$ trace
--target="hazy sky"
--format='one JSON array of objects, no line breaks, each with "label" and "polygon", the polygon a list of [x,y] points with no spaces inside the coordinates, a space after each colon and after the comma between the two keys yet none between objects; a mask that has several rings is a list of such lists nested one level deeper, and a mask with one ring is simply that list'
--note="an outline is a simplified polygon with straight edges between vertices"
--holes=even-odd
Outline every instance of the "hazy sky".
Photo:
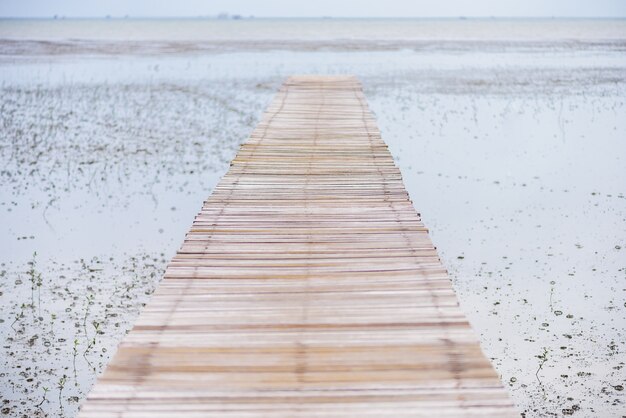
[{"label": "hazy sky", "polygon": [[626,17],[626,0],[412,0],[257,0],[79,0],[0,0],[0,16],[23,17],[49,17],[55,15],[71,17],[124,16],[187,16],[214,15],[223,12],[261,17],[290,17],[294,16],[311,17],[323,16],[344,17],[372,17],[493,16],[555,16],[578,17]]}]

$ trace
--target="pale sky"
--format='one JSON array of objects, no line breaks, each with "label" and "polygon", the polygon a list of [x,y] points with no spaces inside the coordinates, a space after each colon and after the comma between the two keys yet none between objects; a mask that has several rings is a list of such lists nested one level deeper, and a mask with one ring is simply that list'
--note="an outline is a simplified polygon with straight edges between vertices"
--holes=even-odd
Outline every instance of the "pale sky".
[{"label": "pale sky", "polygon": [[0,17],[50,17],[54,15],[70,17],[100,17],[108,15],[115,17],[190,17],[212,15],[222,12],[260,17],[317,17],[321,16],[344,17],[487,17],[626,17],[626,0],[237,0],[236,0],[0,0]]}]

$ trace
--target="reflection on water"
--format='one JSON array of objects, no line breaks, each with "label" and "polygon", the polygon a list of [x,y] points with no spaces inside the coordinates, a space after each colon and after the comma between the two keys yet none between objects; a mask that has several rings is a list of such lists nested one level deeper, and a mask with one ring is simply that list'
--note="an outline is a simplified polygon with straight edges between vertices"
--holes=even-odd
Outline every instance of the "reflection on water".
[{"label": "reflection on water", "polygon": [[327,51],[275,51],[208,54],[178,52],[167,56],[48,56],[2,56],[0,172],[0,332],[2,336],[0,384],[6,414],[71,416],[150,294],[200,206],[255,123],[284,76],[297,73],[352,73],[358,75],[418,211],[422,213],[452,277],[463,307],[481,337],[482,345],[525,415],[623,416],[626,253],[626,183],[622,172],[626,157],[625,80],[626,58],[611,44],[607,49],[564,43],[557,48],[527,44],[504,50],[486,42],[462,49],[339,52]]}]

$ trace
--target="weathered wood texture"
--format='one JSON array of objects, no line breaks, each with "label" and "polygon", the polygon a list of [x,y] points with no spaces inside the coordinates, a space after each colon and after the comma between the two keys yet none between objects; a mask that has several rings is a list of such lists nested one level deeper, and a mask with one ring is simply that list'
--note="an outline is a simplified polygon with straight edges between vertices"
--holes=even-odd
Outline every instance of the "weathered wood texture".
[{"label": "weathered wood texture", "polygon": [[81,417],[273,417],[385,417],[515,416],[510,400],[460,308],[451,284],[425,228],[409,200],[399,172],[375,124],[358,81],[353,77],[305,77],[289,77],[195,220],[181,248],[168,267],[162,282],[82,407]]}]

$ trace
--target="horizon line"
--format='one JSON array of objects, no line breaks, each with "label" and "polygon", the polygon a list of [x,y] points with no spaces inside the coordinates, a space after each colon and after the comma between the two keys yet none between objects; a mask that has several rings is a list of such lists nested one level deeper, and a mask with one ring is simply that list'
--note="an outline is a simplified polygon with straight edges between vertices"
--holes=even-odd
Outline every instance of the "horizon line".
[{"label": "horizon line", "polygon": [[219,20],[243,20],[266,19],[317,19],[321,20],[344,19],[396,19],[400,20],[419,19],[441,19],[452,20],[517,19],[521,20],[526,19],[543,19],[547,20],[558,19],[614,19],[619,20],[626,19],[626,15],[614,16],[595,16],[561,15],[547,16],[543,15],[513,16],[465,16],[461,15],[457,16],[263,16],[247,15],[235,13],[224,13],[226,14],[198,15],[193,16],[189,15],[172,16],[140,15],[133,16],[129,15],[80,16],[53,15],[51,16],[0,16],[0,19],[12,19],[16,20],[25,19],[56,20],[104,19],[109,20],[146,19],[196,19]]}]

